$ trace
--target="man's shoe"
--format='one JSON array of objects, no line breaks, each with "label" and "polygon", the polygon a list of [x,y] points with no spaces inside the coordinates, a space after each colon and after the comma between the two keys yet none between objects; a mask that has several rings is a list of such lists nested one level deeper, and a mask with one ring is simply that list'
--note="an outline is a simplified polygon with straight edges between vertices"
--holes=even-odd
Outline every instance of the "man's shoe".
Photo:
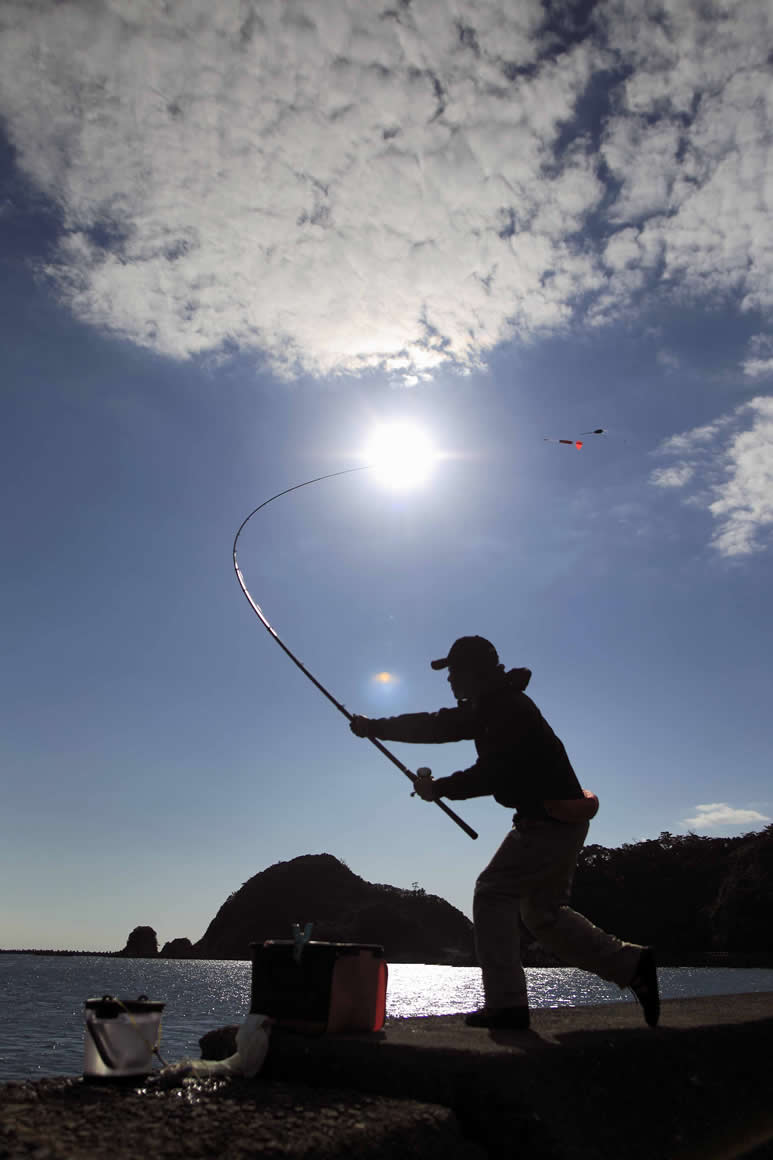
[{"label": "man's shoe", "polygon": [[529,1028],[529,1009],[524,1005],[504,1008],[493,1009],[485,1008],[468,1014],[465,1018],[466,1026],[506,1030],[525,1030]]},{"label": "man's shoe", "polygon": [[658,1023],[660,1011],[660,1001],[655,957],[653,949],[645,946],[641,954],[636,973],[630,985],[642,1007],[646,1023],[653,1028]]}]

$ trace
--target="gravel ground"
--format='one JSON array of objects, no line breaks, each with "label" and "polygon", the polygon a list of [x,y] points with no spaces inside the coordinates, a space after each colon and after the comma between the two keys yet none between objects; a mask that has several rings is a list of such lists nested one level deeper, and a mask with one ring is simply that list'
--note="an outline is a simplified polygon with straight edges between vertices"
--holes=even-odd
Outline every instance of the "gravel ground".
[{"label": "gravel ground", "polygon": [[355,1092],[232,1078],[188,1081],[181,1087],[164,1090],[152,1076],[140,1088],[118,1088],[85,1082],[79,1077],[0,1085],[0,1160],[33,1157],[37,1160],[94,1160],[97,1156],[116,1160],[138,1160],[188,1157],[245,1160],[250,1157],[305,1158],[328,1160],[345,1156],[370,1160],[480,1160],[484,1155],[479,1146],[463,1138],[456,1118],[449,1109],[432,1104],[370,1096]]}]

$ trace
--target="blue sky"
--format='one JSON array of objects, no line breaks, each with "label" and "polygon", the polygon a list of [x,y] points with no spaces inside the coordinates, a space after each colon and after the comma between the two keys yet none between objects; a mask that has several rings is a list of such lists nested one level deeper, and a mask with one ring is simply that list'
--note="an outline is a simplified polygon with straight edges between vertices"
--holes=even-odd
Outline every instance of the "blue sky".
[{"label": "blue sky", "polygon": [[[410,492],[388,489],[368,471],[325,481],[278,500],[247,525],[239,559],[251,591],[289,646],[351,711],[379,715],[451,704],[446,681],[428,667],[462,633],[488,635],[507,664],[533,668],[530,692],[565,743],[582,781],[602,798],[590,840],[613,846],[669,832],[741,834],[770,822],[771,532],[773,525],[773,310],[770,15],[760,3],[557,5],[549,22],[540,4],[427,0],[390,9],[372,2],[129,5],[49,4],[5,4],[0,39],[0,276],[4,606],[0,945],[117,949],[135,924],[197,940],[228,893],[265,866],[306,853],[331,852],[368,880],[423,887],[470,913],[473,881],[509,826],[509,813],[488,799],[457,803],[481,837],[473,843],[434,807],[410,798],[408,782],[345,722],[271,641],[239,591],[230,559],[234,532],[251,508],[287,486],[358,464],[372,427],[396,419],[421,424],[442,454],[429,481]],[[473,761],[472,744],[392,748],[405,762],[446,774]],[[543,441],[602,427],[580,450]]]}]

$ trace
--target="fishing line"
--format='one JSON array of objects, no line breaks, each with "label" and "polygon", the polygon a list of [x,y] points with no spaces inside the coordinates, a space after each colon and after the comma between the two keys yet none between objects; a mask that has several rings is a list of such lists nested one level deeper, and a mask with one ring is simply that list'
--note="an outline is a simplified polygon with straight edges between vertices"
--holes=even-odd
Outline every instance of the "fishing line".
[{"label": "fishing line", "polygon": [[[234,538],[232,554],[234,568],[238,583],[251,608],[274,640],[290,659],[326,698],[351,722],[354,716],[309,670],[282,640],[248,590],[238,563],[237,554],[237,544],[242,531],[251,518],[273,501],[291,492],[323,480],[369,469],[374,464],[367,464],[316,477],[280,491],[256,507],[242,522]],[[380,742],[372,737],[367,739],[415,784],[417,775],[411,771],[389,750]],[[440,799],[433,802],[473,839],[478,837],[477,833]]]}]

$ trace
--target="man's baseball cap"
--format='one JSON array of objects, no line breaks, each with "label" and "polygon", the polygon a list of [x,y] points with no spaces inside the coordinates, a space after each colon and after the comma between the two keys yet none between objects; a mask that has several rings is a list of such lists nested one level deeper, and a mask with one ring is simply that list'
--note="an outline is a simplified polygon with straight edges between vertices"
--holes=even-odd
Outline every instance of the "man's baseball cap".
[{"label": "man's baseball cap", "polygon": [[452,667],[464,670],[475,670],[486,669],[496,666],[499,662],[498,654],[492,643],[480,636],[466,636],[457,639],[451,647],[447,656],[430,662],[432,669],[437,670]]}]

